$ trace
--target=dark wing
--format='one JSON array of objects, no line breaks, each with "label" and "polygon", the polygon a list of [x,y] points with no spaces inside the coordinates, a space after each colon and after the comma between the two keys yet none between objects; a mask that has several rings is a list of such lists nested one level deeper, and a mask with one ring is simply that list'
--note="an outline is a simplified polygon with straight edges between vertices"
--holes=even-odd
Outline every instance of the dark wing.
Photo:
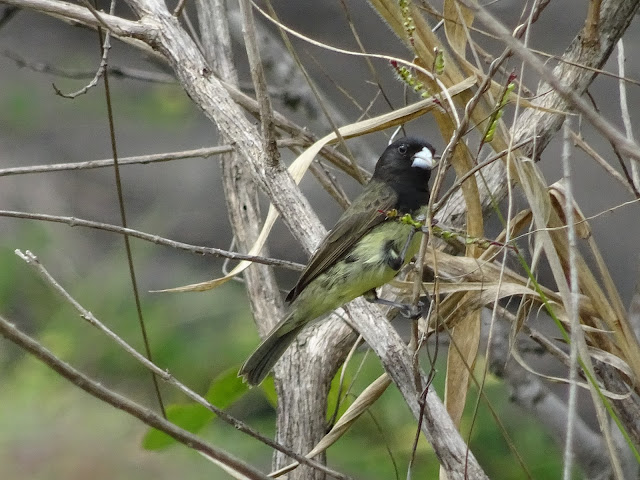
[{"label": "dark wing", "polygon": [[311,258],[294,287],[286,297],[286,301],[292,302],[310,282],[344,256],[354,244],[362,238],[369,230],[386,220],[386,212],[394,208],[398,199],[396,192],[391,188],[385,185],[372,191],[370,183],[338,220],[333,229],[329,232]]}]

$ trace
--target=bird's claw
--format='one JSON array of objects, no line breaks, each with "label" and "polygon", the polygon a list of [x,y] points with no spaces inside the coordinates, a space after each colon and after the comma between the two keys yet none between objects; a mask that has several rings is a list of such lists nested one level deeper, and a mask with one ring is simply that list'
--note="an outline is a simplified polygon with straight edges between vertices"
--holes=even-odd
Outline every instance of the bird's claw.
[{"label": "bird's claw", "polygon": [[425,312],[426,303],[419,301],[417,305],[409,304],[404,304],[400,310],[400,314],[405,318],[413,320],[422,317]]}]

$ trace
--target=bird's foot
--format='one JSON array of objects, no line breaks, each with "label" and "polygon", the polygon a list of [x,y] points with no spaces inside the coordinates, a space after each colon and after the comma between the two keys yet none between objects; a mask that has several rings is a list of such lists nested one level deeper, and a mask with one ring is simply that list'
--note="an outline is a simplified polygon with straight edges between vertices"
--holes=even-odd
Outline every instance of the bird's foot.
[{"label": "bird's foot", "polygon": [[385,299],[379,298],[374,289],[364,295],[365,299],[370,302],[399,309],[399,314],[408,319],[415,319],[419,318],[428,312],[428,304],[420,300],[416,305],[397,302]]},{"label": "bird's foot", "polygon": [[417,305],[411,304],[398,304],[399,306],[400,314],[404,317],[408,319],[413,320],[420,318],[429,311],[427,305],[423,301],[418,301]]}]

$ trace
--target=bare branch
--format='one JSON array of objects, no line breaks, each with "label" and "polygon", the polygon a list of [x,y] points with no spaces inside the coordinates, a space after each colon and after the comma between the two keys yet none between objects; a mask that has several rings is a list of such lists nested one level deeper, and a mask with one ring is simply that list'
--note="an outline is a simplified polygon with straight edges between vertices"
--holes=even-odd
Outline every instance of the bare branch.
[{"label": "bare branch", "polygon": [[[234,151],[234,145],[222,145],[214,147],[208,147],[191,150],[119,158],[118,163],[120,166],[138,164],[147,164],[193,158],[207,158],[211,156],[227,153]],[[114,164],[113,159],[105,159],[101,160],[94,160],[83,162],[79,162],[32,166],[20,167],[13,167],[0,169],[0,177],[4,176],[51,172],[54,171],[66,171],[110,167]],[[292,138],[278,139],[278,146],[283,147],[301,146],[306,145],[306,142]]]},{"label": "bare branch", "polygon": [[257,100],[260,108],[261,131],[264,151],[268,161],[273,165],[279,163],[280,157],[276,145],[275,129],[273,117],[273,112],[270,99],[268,94],[266,81],[257,42],[255,22],[249,0],[240,0],[239,4],[243,19],[243,28],[245,48],[247,53],[252,78]]},{"label": "bare branch", "polygon": [[[107,66],[107,62],[109,51],[111,47],[110,42],[111,34],[106,24],[101,19],[99,14],[87,0],[80,0],[93,14],[96,18],[107,30],[103,38],[102,28],[98,27],[98,33],[102,47],[102,54],[98,68],[90,82],[82,88],[74,92],[67,94],[63,93],[55,84],[52,84],[53,88],[57,95],[69,99],[73,99],[81,95],[86,94],[89,90],[97,85],[99,80],[104,76]],[[115,4],[115,0],[111,0],[111,4],[109,14],[113,15]],[[104,88],[108,90],[108,86]]]},{"label": "bare branch", "polygon": [[577,249],[576,229],[574,219],[574,207],[571,169],[569,161],[571,152],[570,137],[570,120],[566,119],[563,128],[563,148],[562,153],[563,179],[566,195],[563,207],[568,228],[569,252],[569,276],[570,300],[567,310],[570,319],[571,337],[570,351],[568,415],[567,419],[565,444],[563,460],[563,480],[570,480],[572,474],[574,430],[577,416],[578,342],[578,336],[582,334],[578,312],[579,292],[575,250]]},{"label": "bare branch", "polygon": [[640,198],[640,192],[638,192],[632,182],[628,181],[586,142],[574,132],[572,132],[572,138],[577,147],[581,149],[597,162],[605,171],[621,184],[626,189],[633,195]]},{"label": "bare branch", "polygon": [[[634,141],[634,137],[628,105],[626,90],[626,82],[623,80],[625,76],[625,62],[624,43],[622,37],[618,42],[617,46],[618,54],[619,83],[620,103],[621,113],[626,135],[629,140]],[[637,162],[633,162],[631,166],[632,172],[632,181],[636,191],[640,186],[640,169]]]},{"label": "bare branch", "polygon": [[[86,79],[95,77],[95,71],[81,70],[77,70],[62,68],[43,62],[30,61],[16,53],[5,49],[1,54],[14,61],[19,68],[26,68],[36,72],[49,74],[61,77],[73,79]],[[161,72],[148,71],[129,67],[117,66],[108,66],[108,73],[112,77],[135,80],[154,83],[171,84],[176,84],[177,82],[174,76]]]},{"label": "bare branch", "polygon": [[151,26],[104,13],[100,14],[101,22],[92,14],[90,10],[61,0],[2,0],[3,3],[21,8],[30,9],[62,18],[68,20],[74,20],[88,26],[95,27],[104,25],[110,31],[120,37],[131,37],[147,41],[152,41],[154,34],[153,29]]},{"label": "bare branch", "polygon": [[16,254],[35,270],[44,281],[52,287],[55,291],[77,311],[84,320],[99,330],[152,373],[168,383],[174,386],[192,400],[208,409],[222,420],[237,429],[308,466],[319,469],[335,478],[346,480],[348,477],[314,461],[301,456],[284,446],[262,435],[244,423],[220,409],[179,381],[166,370],[160,368],[132,347],[114,332],[96,318],[91,312],[86,309],[66,291],[44,267],[39,261],[37,257],[28,250],[24,253],[17,249]]},{"label": "bare branch", "polygon": [[233,252],[211,247],[204,247],[192,245],[168,239],[136,230],[115,225],[81,219],[74,217],[69,217],[13,211],[0,210],[0,217],[19,218],[36,220],[66,224],[72,227],[79,226],[112,232],[137,238],[157,244],[163,245],[201,255],[210,255],[216,257],[221,257],[239,261],[244,260],[251,261],[257,263],[285,268],[297,271],[302,270],[303,266],[297,263],[284,260],[244,254]]},{"label": "bare branch", "polygon": [[[345,125],[349,123],[348,119],[341,110],[329,101],[326,95],[323,95],[318,86],[313,84],[307,79],[301,65],[297,63],[291,52],[284,47],[280,38],[262,25],[260,21],[256,19],[257,35],[260,54],[269,83],[269,93],[279,99],[287,109],[304,113],[309,130],[318,133],[336,129],[336,125]],[[228,15],[230,33],[237,42],[243,43],[242,24],[242,14],[237,10],[229,10]],[[351,150],[357,152],[359,158],[375,158],[376,152],[373,152],[367,142],[354,139],[354,145],[348,146]],[[356,178],[359,171],[355,171]]]},{"label": "bare branch", "polygon": [[0,334],[41,361],[57,373],[91,395],[137,418],[147,425],[165,433],[181,443],[202,453],[206,456],[220,462],[229,468],[251,479],[262,480],[270,480],[268,476],[228,453],[207,443],[200,438],[164,419],[152,411],[105,387],[58,358],[52,353],[32,338],[19,330],[0,316]]}]

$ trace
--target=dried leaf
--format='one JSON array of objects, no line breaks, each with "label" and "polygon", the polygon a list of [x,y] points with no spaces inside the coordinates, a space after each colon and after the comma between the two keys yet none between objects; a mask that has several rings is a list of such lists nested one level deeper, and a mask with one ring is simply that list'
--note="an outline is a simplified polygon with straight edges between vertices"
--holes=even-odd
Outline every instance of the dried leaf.
[{"label": "dried leaf", "polygon": [[[368,386],[349,407],[332,428],[305,457],[312,458],[323,452],[337,441],[369,407],[375,403],[385,391],[392,382],[388,374],[384,373]],[[295,462],[289,465],[268,475],[272,477],[277,477],[289,472],[298,466],[299,462]]]},{"label": "dried leaf", "polygon": [[464,26],[470,27],[473,23],[474,17],[473,11],[466,7],[456,0],[444,0],[443,12],[445,23],[445,33],[450,46],[461,59],[465,59],[465,52],[468,38],[466,30]]},{"label": "dried leaf", "polygon": [[[531,367],[528,364],[522,357],[517,349],[512,349],[511,353],[513,357],[518,363],[521,366],[530,373],[547,380],[558,383],[569,383],[569,380],[566,378],[543,374],[535,370]],[[622,400],[628,397],[629,393],[620,394],[600,388],[600,392],[606,397],[615,400]],[[586,390],[592,390],[593,386],[589,383],[583,382],[576,382],[576,385]]]}]

